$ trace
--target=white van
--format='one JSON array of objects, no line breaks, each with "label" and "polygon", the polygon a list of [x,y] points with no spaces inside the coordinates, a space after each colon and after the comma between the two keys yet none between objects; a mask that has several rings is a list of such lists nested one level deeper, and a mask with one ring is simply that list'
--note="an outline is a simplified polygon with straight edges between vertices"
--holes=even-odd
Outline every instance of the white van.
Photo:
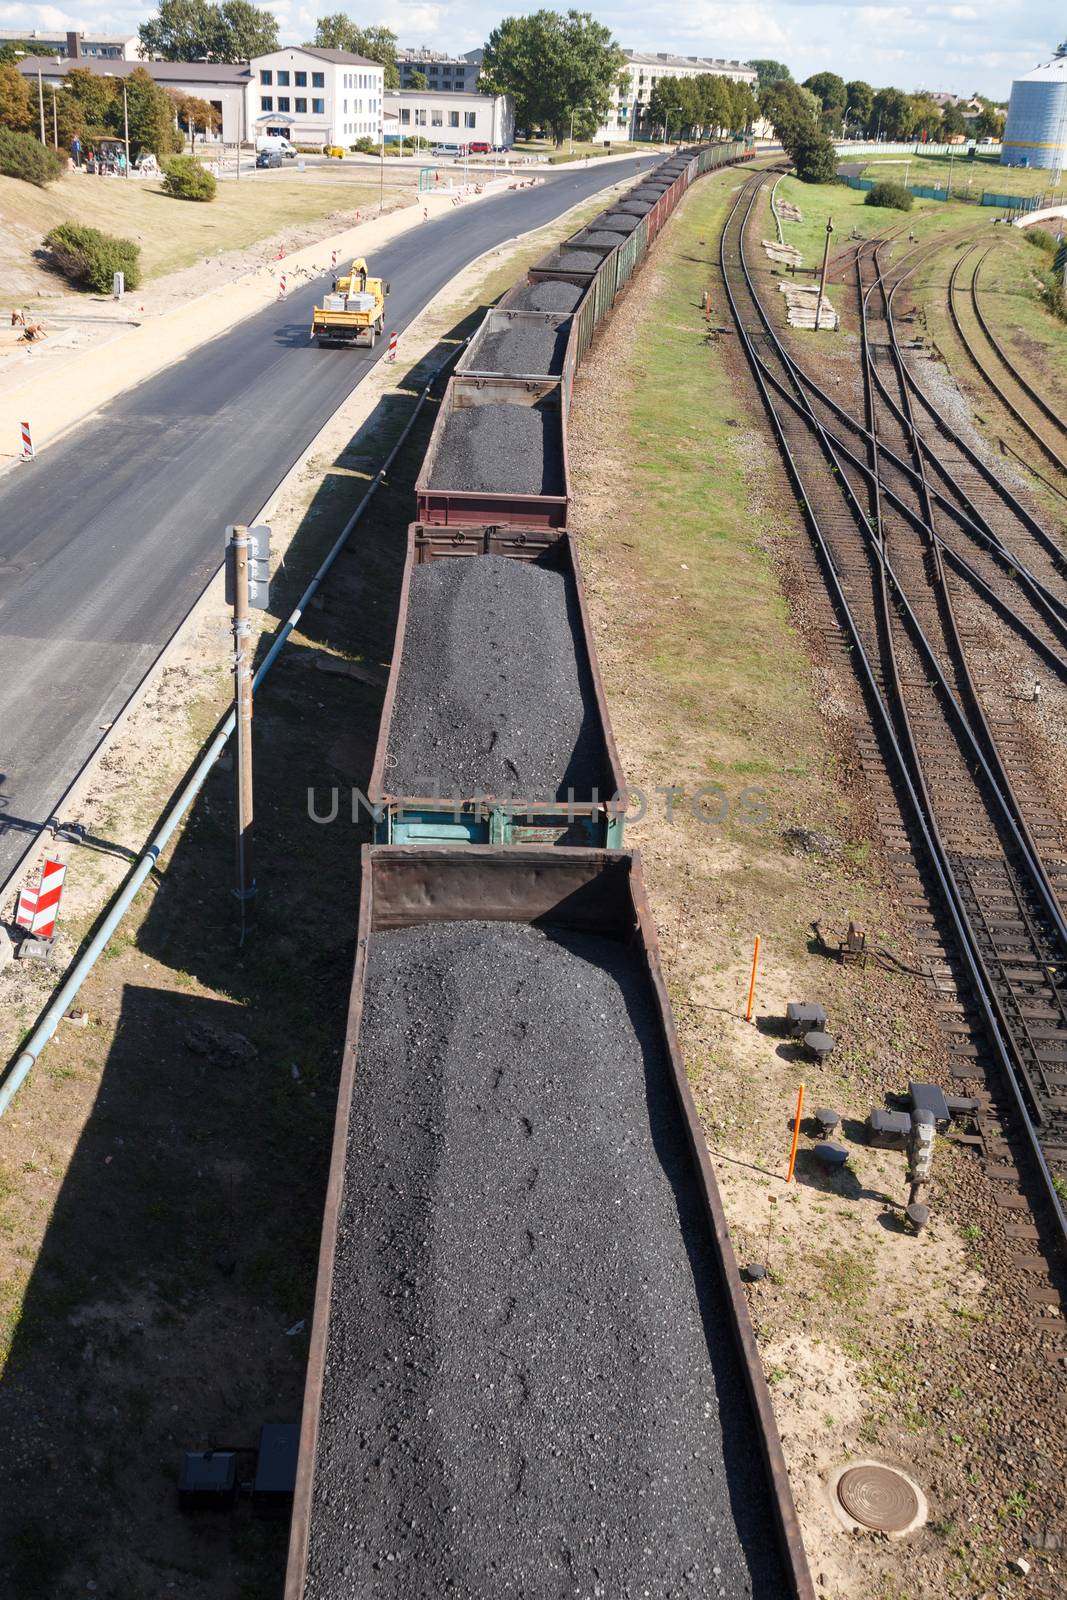
[{"label": "white van", "polygon": [[257,153],[266,150],[278,150],[285,158],[295,159],[297,152],[292,143],[285,137],[280,135],[267,133],[256,136],[255,147]]}]

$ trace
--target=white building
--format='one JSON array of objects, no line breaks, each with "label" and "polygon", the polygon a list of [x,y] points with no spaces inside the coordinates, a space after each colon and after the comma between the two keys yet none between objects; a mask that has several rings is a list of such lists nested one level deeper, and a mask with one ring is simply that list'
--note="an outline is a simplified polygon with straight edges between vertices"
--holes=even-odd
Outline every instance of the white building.
[{"label": "white building", "polygon": [[32,43],[46,48],[56,57],[81,57],[87,59],[127,60],[136,61],[138,53],[139,35],[111,35],[84,33],[62,29],[0,29],[0,44]]},{"label": "white building", "polygon": [[469,93],[441,90],[390,90],[385,90],[386,141],[390,143],[416,136],[427,139],[432,143],[459,146],[478,142],[497,147],[510,147],[514,140],[514,106],[510,96]]},{"label": "white building", "polygon": [[335,145],[345,147],[364,137],[380,142],[383,117],[384,70],[381,64],[350,52],[314,47],[285,47],[250,61],[248,138],[264,133],[280,133],[297,145]]},{"label": "white building", "polygon": [[619,76],[623,86],[616,91],[613,105],[604,124],[595,135],[596,141],[623,141],[632,140],[648,132],[647,112],[652,90],[661,78],[689,78],[701,75],[723,76],[747,84],[755,91],[758,75],[755,69],[738,60],[675,55],[663,52],[651,53],[628,50]]}]

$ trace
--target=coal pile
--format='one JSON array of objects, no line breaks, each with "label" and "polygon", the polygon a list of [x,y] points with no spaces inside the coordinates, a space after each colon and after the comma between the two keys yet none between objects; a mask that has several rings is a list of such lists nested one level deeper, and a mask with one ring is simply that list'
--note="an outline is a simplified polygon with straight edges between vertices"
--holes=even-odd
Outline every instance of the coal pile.
[{"label": "coal pile", "polygon": [[586,251],[565,249],[553,264],[553,268],[558,270],[591,273],[596,271],[601,264],[601,256],[592,252]]},{"label": "coal pile", "polygon": [[631,191],[628,197],[628,202],[643,202],[647,201],[655,203],[670,185],[666,184],[662,186],[649,187]]},{"label": "coal pile", "polygon": [[592,229],[576,237],[574,243],[579,246],[605,246],[614,248],[619,244],[622,236],[619,232],[605,231],[599,231]]},{"label": "coal pile", "polygon": [[560,410],[540,405],[532,406],[492,401],[480,406],[455,408],[449,413],[432,473],[432,489],[452,489],[524,495],[561,495],[563,491],[562,427]]},{"label": "coal pile", "polygon": [[642,969],[622,945],[594,936],[501,922],[437,923],[371,934],[340,1211],[309,1542],[306,1600],[477,1600],[581,1596],[780,1600],[789,1589],[778,1561],[760,1455],[689,1154]]},{"label": "coal pile", "polygon": [[582,625],[572,579],[549,567],[500,555],[438,560],[413,568],[409,596],[409,611],[390,734],[386,782],[391,792],[403,795],[511,796],[523,800],[565,800],[570,789],[578,800],[588,800],[595,788],[607,800],[612,790],[588,664],[577,647]]},{"label": "coal pile", "polygon": [[478,368],[485,371],[506,374],[552,375],[562,373],[570,327],[570,320],[557,326],[511,322],[486,336],[480,343],[474,358]]},{"label": "coal pile", "polygon": [[620,234],[632,232],[639,224],[640,216],[636,211],[627,212],[614,211],[596,219],[594,226],[614,231]]},{"label": "coal pile", "polygon": [[510,304],[510,309],[533,310],[545,312],[558,311],[573,311],[585,292],[584,286],[568,284],[560,281],[549,280],[525,286]]}]

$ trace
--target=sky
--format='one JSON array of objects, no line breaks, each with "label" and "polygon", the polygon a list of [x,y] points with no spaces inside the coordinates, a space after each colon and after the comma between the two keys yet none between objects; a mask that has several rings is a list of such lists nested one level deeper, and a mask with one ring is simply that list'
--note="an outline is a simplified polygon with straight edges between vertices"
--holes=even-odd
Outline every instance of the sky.
[{"label": "sky", "polygon": [[[846,79],[863,78],[877,87],[893,84],[909,91],[921,88],[967,94],[976,91],[1005,100],[1012,80],[1048,58],[1067,33],[1067,7],[1047,0],[931,0],[927,3],[850,4],[848,0],[765,0],[760,5],[697,0],[614,0],[609,4],[569,0],[611,28],[618,43],[626,48],[734,58],[769,57],[784,61],[799,81],[817,70],[834,70]],[[379,22],[392,28],[402,45],[464,51],[479,46],[500,17],[553,5],[564,10],[568,0],[527,0],[476,7],[460,0],[391,0],[382,9],[344,8],[364,23]],[[115,0],[71,0],[70,7],[0,0],[0,28],[79,28],[84,31],[132,34],[154,8]],[[343,7],[343,0],[321,0],[321,9],[306,0],[278,0],[268,7],[278,16],[283,43],[312,38],[316,16]]]}]

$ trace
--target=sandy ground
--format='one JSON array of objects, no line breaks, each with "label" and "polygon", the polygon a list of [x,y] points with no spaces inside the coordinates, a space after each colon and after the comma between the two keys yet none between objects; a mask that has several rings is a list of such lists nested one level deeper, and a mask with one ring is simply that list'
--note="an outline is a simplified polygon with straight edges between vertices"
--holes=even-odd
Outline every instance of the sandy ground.
[{"label": "sandy ground", "polygon": [[[348,224],[310,243],[285,235],[181,271],[128,296],[121,307],[115,301],[97,301],[99,321],[63,326],[40,348],[14,346],[14,329],[0,329],[0,468],[18,459],[20,422],[30,419],[37,449],[119,394],[278,298],[278,278],[283,269],[291,281],[319,275],[329,267],[332,249],[341,261],[358,254],[369,255],[423,221],[452,209],[453,199],[447,194],[425,195],[417,205],[407,205],[374,219],[335,218]],[[510,180],[501,179],[462,199],[468,205],[503,189]]]}]

